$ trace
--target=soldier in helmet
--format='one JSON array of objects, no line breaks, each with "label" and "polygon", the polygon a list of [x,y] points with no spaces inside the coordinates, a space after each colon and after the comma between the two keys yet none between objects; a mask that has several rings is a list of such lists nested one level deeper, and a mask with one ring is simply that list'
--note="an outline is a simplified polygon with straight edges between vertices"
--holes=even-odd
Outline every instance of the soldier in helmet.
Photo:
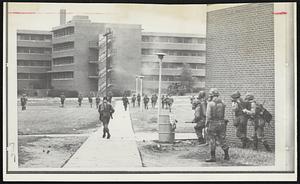
[{"label": "soldier in helmet", "polygon": [[129,101],[125,93],[124,94],[122,98],[124,108],[125,112],[127,109],[127,105],[129,105]]},{"label": "soldier in helmet", "polygon": [[99,105],[98,111],[100,116],[99,118],[100,120],[103,124],[103,136],[101,137],[105,138],[107,133],[107,138],[108,140],[111,136],[110,132],[109,131],[108,125],[110,120],[111,117],[112,119],[112,115],[114,112],[115,111],[111,104],[108,102],[107,97],[104,97],[103,100],[102,104]]},{"label": "soldier in helmet", "polygon": [[98,93],[95,100],[96,102],[96,107],[98,110],[99,105],[101,101],[99,94]]},{"label": "soldier in helmet", "polygon": [[78,99],[79,107],[81,107],[82,102],[83,98],[82,94],[79,94]]},{"label": "soldier in helmet", "polygon": [[65,97],[64,92],[62,92],[60,96],[61,103],[61,107],[64,107]]},{"label": "soldier in helmet", "polygon": [[234,115],[233,125],[236,127],[236,136],[241,140],[242,144],[242,148],[246,148],[247,144],[248,143],[250,142],[248,138],[247,137],[247,124],[249,117],[250,116],[243,112],[244,107],[245,108],[249,110],[250,110],[249,103],[247,103],[242,99],[240,94],[238,90],[231,95],[232,101],[232,108]]},{"label": "soldier in helmet", "polygon": [[254,96],[252,94],[248,93],[247,92],[245,99],[245,101],[250,103],[251,105],[251,109],[249,110],[245,108],[244,107],[243,112],[251,116],[250,121],[252,121],[254,125],[254,129],[253,140],[254,150],[257,150],[258,148],[258,143],[261,142],[262,142],[265,147],[267,151],[271,152],[272,151],[269,145],[265,139],[264,136],[264,129],[266,121],[265,120],[262,115],[262,112],[259,110],[258,105],[254,100]]},{"label": "soldier in helmet", "polygon": [[91,109],[92,108],[93,96],[92,92],[91,91],[88,97],[88,100],[90,104]]},{"label": "soldier in helmet", "polygon": [[205,144],[206,142],[202,132],[205,127],[206,113],[207,103],[205,99],[205,93],[204,91],[200,91],[198,97],[198,98],[193,100],[192,109],[195,110],[194,117],[195,115],[193,122],[197,124],[195,126],[194,128],[200,144]]},{"label": "soldier in helmet", "polygon": [[22,110],[26,110],[27,98],[25,93],[24,93],[21,98],[21,100],[20,98],[21,102]]},{"label": "soldier in helmet", "polygon": [[216,148],[216,141],[218,141],[225,154],[224,159],[225,160],[229,160],[229,148],[226,143],[225,136],[226,138],[226,128],[227,120],[224,119],[225,111],[225,107],[226,107],[222,100],[219,97],[219,93],[217,89],[216,88],[212,88],[209,92],[212,98],[210,102],[209,101],[207,105],[206,118],[206,125],[209,139],[210,151],[211,155],[210,159],[207,159],[206,162],[216,162],[215,152]]}]

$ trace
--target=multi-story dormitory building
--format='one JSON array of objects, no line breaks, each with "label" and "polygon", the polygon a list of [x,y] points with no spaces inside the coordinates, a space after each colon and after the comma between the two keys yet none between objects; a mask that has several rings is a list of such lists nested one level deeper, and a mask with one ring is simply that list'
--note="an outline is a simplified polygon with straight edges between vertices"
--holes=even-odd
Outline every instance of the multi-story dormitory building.
[{"label": "multi-story dormitory building", "polygon": [[66,12],[61,10],[60,25],[53,28],[51,32],[43,31],[30,31],[20,30],[17,32],[18,38],[17,46],[18,74],[18,89],[52,88],[57,89],[75,90],[82,94],[86,95],[91,91],[95,91],[105,92],[107,80],[109,90],[116,92],[121,92],[127,90],[135,91],[136,79],[136,75],[144,75],[143,87],[146,92],[157,90],[158,86],[158,60],[155,52],[163,52],[167,54],[163,60],[162,85],[163,90],[167,88],[169,84],[178,81],[184,62],[190,66],[194,80],[195,87],[204,87],[205,67],[205,37],[201,35],[169,33],[160,33],[142,32],[141,25],[127,24],[94,23],[89,20],[88,16],[74,16],[71,21],[66,22]]}]

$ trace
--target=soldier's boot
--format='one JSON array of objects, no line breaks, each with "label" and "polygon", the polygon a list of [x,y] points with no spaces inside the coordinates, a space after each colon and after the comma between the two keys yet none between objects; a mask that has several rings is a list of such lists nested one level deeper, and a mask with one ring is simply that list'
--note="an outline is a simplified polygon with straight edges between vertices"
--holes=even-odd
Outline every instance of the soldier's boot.
[{"label": "soldier's boot", "polygon": [[229,148],[225,148],[227,149],[224,149],[224,155],[225,153],[224,158],[224,160],[229,160],[230,159],[229,156],[229,152],[228,154]]},{"label": "soldier's boot", "polygon": [[272,151],[268,143],[266,142],[268,141],[264,141],[263,144],[268,152],[272,152]]},{"label": "soldier's boot", "polygon": [[205,160],[205,162],[216,162],[215,151],[211,151],[211,155],[210,159]]},{"label": "soldier's boot", "polygon": [[110,139],[111,135],[109,132],[109,130],[107,130],[108,135],[107,138],[108,139]]},{"label": "soldier's boot", "polygon": [[205,144],[206,142],[204,138],[202,137],[200,137],[198,138],[199,144]]},{"label": "soldier's boot", "polygon": [[103,136],[101,137],[105,138],[106,134],[106,130],[104,128],[103,131]]}]

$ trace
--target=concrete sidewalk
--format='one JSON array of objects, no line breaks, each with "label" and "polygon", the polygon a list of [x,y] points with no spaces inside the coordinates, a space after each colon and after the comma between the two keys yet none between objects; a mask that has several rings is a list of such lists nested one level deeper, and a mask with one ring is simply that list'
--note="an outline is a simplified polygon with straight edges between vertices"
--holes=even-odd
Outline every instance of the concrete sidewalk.
[{"label": "concrete sidewalk", "polygon": [[122,104],[122,101],[116,101],[115,108],[114,119],[111,119],[109,126],[111,137],[110,139],[102,138],[102,127],[97,131],[90,136],[87,140],[77,151],[64,166],[64,168],[85,168],[120,167],[142,167],[142,163],[137,147],[134,134],[131,123],[129,112],[129,110],[125,111]]}]

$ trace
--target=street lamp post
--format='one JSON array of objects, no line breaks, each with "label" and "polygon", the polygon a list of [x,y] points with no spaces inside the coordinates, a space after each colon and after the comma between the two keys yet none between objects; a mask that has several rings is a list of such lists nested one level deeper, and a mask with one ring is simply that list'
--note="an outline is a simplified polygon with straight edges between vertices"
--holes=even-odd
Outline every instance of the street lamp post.
[{"label": "street lamp post", "polygon": [[138,77],[140,76],[136,76],[136,87],[135,92],[137,96],[138,93]]},{"label": "street lamp post", "polygon": [[[141,102],[142,100],[143,86],[143,77],[145,76],[139,76],[140,80],[140,90]],[[141,103],[140,108],[141,112],[142,111],[143,107]]]},{"label": "street lamp post", "polygon": [[159,63],[159,79],[158,94],[158,115],[157,113],[158,127],[159,125],[160,119],[161,109],[160,104],[161,106],[161,83],[162,67],[162,63],[163,57],[167,54],[163,53],[156,53],[156,54],[160,60]]}]

